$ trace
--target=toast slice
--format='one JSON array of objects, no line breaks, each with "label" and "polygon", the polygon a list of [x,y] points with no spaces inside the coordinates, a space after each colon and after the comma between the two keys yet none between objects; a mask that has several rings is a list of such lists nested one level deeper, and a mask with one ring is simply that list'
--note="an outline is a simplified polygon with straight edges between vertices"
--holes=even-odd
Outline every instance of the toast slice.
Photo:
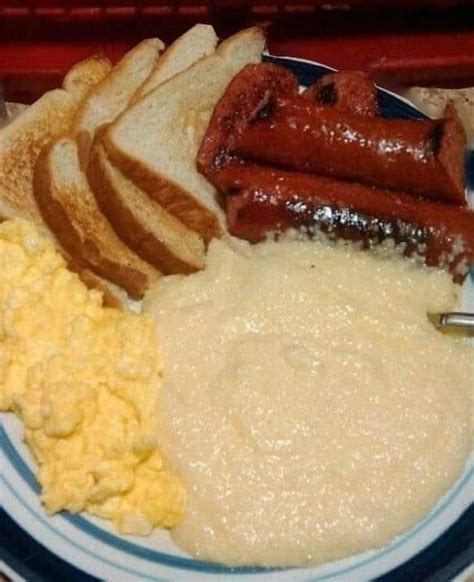
[{"label": "toast slice", "polygon": [[188,228],[151,198],[137,186],[123,175],[110,161],[98,133],[92,147],[87,175],[99,206],[121,239],[142,258],[166,274],[185,273],[194,272],[204,267],[204,244],[200,236]]},{"label": "toast slice", "polygon": [[196,155],[214,108],[231,79],[247,64],[260,61],[265,42],[263,32],[256,28],[250,28],[239,33],[223,42],[213,54],[200,60],[189,68],[168,80],[125,111],[105,132],[104,143],[111,161],[130,179],[187,226],[201,235],[206,242],[224,233],[224,215],[216,200],[216,189],[196,170]]},{"label": "toast slice", "polygon": [[42,149],[53,139],[69,131],[71,127],[74,114],[80,103],[92,86],[101,80],[111,69],[110,61],[101,57],[92,57],[72,67],[63,82],[63,88],[49,91],[0,131],[0,219],[24,218],[34,221],[43,232],[47,232],[43,222],[33,195],[33,176],[35,163]]},{"label": "toast slice", "polygon": [[103,304],[108,307],[112,307],[118,309],[125,310],[129,309],[129,298],[127,294],[123,289],[101,277],[97,275],[88,269],[76,266],[73,261],[66,258],[69,268],[77,274],[81,280],[87,287],[98,290],[102,293],[103,299]]},{"label": "toast slice", "polygon": [[80,169],[77,143],[71,138],[63,137],[54,141],[43,150],[36,164],[34,175],[34,192],[44,220],[77,266],[90,270],[97,275],[123,288],[132,296],[140,297],[161,274],[157,270],[134,254],[118,237],[99,209],[84,173]]},{"label": "toast slice", "polygon": [[112,69],[112,64],[108,59],[100,55],[95,55],[74,65],[67,73],[63,80],[62,87],[67,91],[73,94],[80,99],[84,98],[94,86],[101,82]]},{"label": "toast slice", "polygon": [[[80,101],[95,84],[102,80],[112,67],[109,60],[97,55],[77,64],[68,72],[63,81],[63,90],[54,91],[46,94],[40,101],[30,106],[12,106],[13,115],[8,107],[9,116],[8,123],[9,127],[16,119],[16,126],[9,130],[8,138],[13,149],[23,154],[16,158],[22,171],[12,176],[4,167],[3,171],[12,177],[11,181],[1,180],[0,192],[0,219],[27,218],[34,220],[41,232],[53,239],[67,262],[70,269],[76,272],[83,282],[89,287],[95,288],[103,292],[104,305],[122,309],[128,308],[128,296],[124,290],[95,274],[88,269],[75,264],[71,257],[66,253],[40,216],[33,194],[33,173],[37,155],[50,138],[69,130],[72,122],[71,111],[74,111]],[[24,131],[33,132],[35,139],[29,142],[30,149],[24,149],[16,143]],[[10,192],[14,191],[14,181],[20,185],[23,196],[10,196]],[[59,111],[61,115],[60,121],[52,115],[51,111]],[[0,142],[5,146],[4,138],[7,132],[0,133]],[[53,126],[48,123],[49,119],[53,119]],[[5,147],[4,152],[8,153],[9,148]],[[20,121],[19,116],[27,116]],[[69,95],[65,96],[66,91]]]},{"label": "toast slice", "polygon": [[201,24],[197,24],[190,29],[178,38],[174,43],[169,46],[159,60],[158,64],[145,82],[138,88],[132,98],[131,102],[136,102],[151,91],[178,73],[186,69],[200,59],[213,53],[217,45],[218,39],[212,26]]},{"label": "toast slice", "polygon": [[135,92],[149,76],[155,67],[160,54],[164,50],[164,45],[160,39],[146,39],[129,51],[101,82],[94,86],[94,90],[90,92],[87,99],[82,102],[75,115],[73,131],[79,143],[82,167],[86,167],[89,150],[96,132],[102,125],[112,122],[127,106]]}]

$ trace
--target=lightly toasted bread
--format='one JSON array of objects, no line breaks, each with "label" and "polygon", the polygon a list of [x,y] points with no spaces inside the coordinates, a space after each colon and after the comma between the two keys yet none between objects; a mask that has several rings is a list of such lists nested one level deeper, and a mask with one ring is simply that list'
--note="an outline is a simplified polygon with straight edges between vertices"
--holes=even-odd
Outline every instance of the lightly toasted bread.
[{"label": "lightly toasted bread", "polygon": [[142,258],[166,274],[191,273],[204,267],[204,243],[199,235],[185,226],[121,173],[110,161],[101,140],[101,134],[97,134],[91,150],[87,175],[99,206],[122,240]]},{"label": "lightly toasted bread", "polygon": [[84,169],[87,164],[89,150],[96,132],[103,125],[111,122],[126,108],[135,92],[149,76],[157,64],[160,54],[164,49],[164,44],[157,38],[145,40],[126,53],[119,63],[115,65],[108,75],[99,82],[89,94],[87,99],[82,102],[75,115],[73,132],[79,143],[81,164]]},{"label": "lightly toasted bread", "polygon": [[[41,232],[52,239],[67,262],[70,269],[76,272],[85,284],[102,292],[105,305],[122,309],[128,308],[128,296],[124,290],[75,263],[72,258],[62,247],[42,219],[33,194],[33,171],[39,151],[52,138],[70,129],[72,121],[72,114],[80,101],[96,83],[100,81],[113,68],[109,60],[95,55],[75,65],[67,74],[63,81],[63,89],[45,94],[42,99],[31,106],[19,106],[15,108],[16,115],[6,123],[10,125],[21,115],[29,111],[8,133],[11,147],[25,155],[17,157],[22,172],[13,175],[11,181],[3,180],[0,189],[0,206],[3,210],[0,220],[5,219],[23,218],[33,220]],[[22,149],[17,143],[25,130],[34,138],[29,143],[30,149]],[[15,182],[24,196],[13,196],[9,193],[14,192]],[[60,121],[54,116],[56,106],[61,116]],[[0,135],[0,143],[4,136],[3,130]],[[66,92],[75,97],[65,96]],[[48,123],[53,118],[53,124]],[[9,152],[7,147],[4,153]]]},{"label": "lightly toasted bread", "polygon": [[111,70],[110,61],[101,57],[92,57],[75,65],[66,76],[63,82],[63,88],[49,91],[0,131],[0,219],[22,218],[32,220],[43,232],[47,231],[40,215],[33,193],[33,174],[36,161],[42,149],[53,139],[70,130],[75,112],[89,90]]},{"label": "lightly toasted bread", "polygon": [[36,164],[34,175],[34,192],[43,217],[54,234],[76,265],[85,268],[123,288],[132,296],[140,297],[160,275],[158,271],[135,255],[118,237],[115,232],[100,211],[86,178],[80,168],[77,142],[70,138],[64,137],[54,141],[43,150]]},{"label": "lightly toasted bread", "polygon": [[255,27],[240,32],[223,42],[214,53],[202,59],[156,88],[126,110],[104,133],[104,143],[110,159],[129,178],[187,226],[201,235],[206,242],[224,233],[224,215],[217,202],[215,189],[196,169],[196,155],[214,108],[231,79],[247,64],[260,61],[265,42],[263,32]]},{"label": "lightly toasted bread", "polygon": [[[112,307],[123,310],[129,309],[129,298],[126,292],[120,287],[92,272],[90,269],[82,267],[74,262],[61,246],[59,250],[63,256],[70,270],[76,273],[81,280],[88,288],[99,290],[102,294],[103,300],[103,304],[108,307]],[[59,246],[59,242],[56,241]]]},{"label": "lightly toasted bread", "polygon": [[219,40],[212,26],[203,24],[196,24],[171,44],[160,58],[156,67],[145,81],[136,91],[130,102],[135,102],[176,74],[186,69],[200,59],[213,53]]},{"label": "lightly toasted bread", "polygon": [[[110,161],[101,142],[102,129],[97,134],[90,152],[87,174],[91,186],[101,209],[121,239],[140,256],[166,274],[189,273],[204,268],[204,244],[199,235],[187,227],[133,183]],[[217,37],[212,26],[198,24],[176,40],[161,56],[157,65],[149,77],[136,92],[135,99],[142,93],[148,92],[169,78],[185,69],[204,56],[213,52],[217,43]]]}]

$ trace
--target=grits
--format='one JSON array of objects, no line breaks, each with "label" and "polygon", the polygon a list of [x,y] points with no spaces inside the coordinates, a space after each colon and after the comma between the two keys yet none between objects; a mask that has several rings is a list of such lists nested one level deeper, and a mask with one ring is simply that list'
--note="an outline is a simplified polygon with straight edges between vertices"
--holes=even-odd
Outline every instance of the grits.
[{"label": "grits", "polygon": [[471,401],[474,382],[474,352],[460,339],[443,336],[427,321],[426,312],[455,309],[458,291],[444,271],[426,269],[406,260],[358,252],[348,246],[290,241],[232,248],[222,241],[211,243],[206,271],[186,277],[175,276],[160,281],[144,303],[155,320],[165,363],[159,438],[163,451],[188,487],[188,503],[185,518],[172,532],[173,539],[182,548],[200,558],[231,564],[257,564],[273,566],[320,563],[385,545],[424,516],[461,473],[471,449]]}]

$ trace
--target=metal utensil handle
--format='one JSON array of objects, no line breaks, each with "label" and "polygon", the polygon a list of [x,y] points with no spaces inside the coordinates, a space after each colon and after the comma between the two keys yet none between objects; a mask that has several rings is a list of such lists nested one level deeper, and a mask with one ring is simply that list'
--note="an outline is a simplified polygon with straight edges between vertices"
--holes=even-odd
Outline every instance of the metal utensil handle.
[{"label": "metal utensil handle", "polygon": [[459,327],[466,328],[474,330],[474,313],[451,312],[453,313],[444,313],[440,315],[440,324],[444,326],[455,327]]}]

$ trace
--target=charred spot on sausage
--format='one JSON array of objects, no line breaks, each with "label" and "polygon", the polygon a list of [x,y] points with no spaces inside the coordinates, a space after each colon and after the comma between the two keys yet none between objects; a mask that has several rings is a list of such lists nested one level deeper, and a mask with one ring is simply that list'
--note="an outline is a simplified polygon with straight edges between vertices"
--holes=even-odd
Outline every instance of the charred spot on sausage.
[{"label": "charred spot on sausage", "polygon": [[254,118],[249,121],[251,122],[268,120],[274,114],[276,106],[275,100],[270,99],[259,108],[254,117]]},{"label": "charred spot on sausage", "polygon": [[238,185],[232,185],[234,186],[230,186],[226,191],[226,194],[230,196],[236,196],[242,192],[242,187]]},{"label": "charred spot on sausage", "polygon": [[434,156],[438,155],[441,145],[444,134],[444,123],[437,123],[434,127],[431,133],[429,140],[429,148]]},{"label": "charred spot on sausage", "polygon": [[317,96],[317,101],[324,105],[334,105],[337,100],[337,91],[336,86],[334,82],[322,86],[318,91]]}]

